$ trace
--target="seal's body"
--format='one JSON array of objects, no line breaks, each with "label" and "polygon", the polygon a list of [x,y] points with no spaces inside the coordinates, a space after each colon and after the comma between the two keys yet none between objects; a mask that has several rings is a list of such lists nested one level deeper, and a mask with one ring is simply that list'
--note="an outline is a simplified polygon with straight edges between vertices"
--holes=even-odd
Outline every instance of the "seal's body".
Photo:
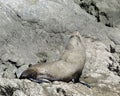
[{"label": "seal's body", "polygon": [[75,82],[78,82],[84,66],[86,57],[85,53],[85,49],[83,44],[82,43],[82,39],[79,33],[80,32],[75,32],[70,36],[69,41],[66,47],[65,51],[59,60],[57,61],[46,64],[37,64],[30,67],[21,74],[20,79],[22,79],[26,78],[34,81],[41,82],[45,80],[46,79],[50,81],[64,81],[68,82],[72,80]]}]

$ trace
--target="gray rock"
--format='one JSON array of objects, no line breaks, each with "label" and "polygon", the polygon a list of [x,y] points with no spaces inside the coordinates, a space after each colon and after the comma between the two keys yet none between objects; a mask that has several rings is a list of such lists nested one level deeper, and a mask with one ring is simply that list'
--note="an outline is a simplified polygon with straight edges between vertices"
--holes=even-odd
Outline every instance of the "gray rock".
[{"label": "gray rock", "polygon": [[[23,1],[25,0],[15,1],[16,0],[9,1],[1,0],[1,9],[0,9],[3,14],[1,14],[1,31],[0,30],[1,43],[2,47],[0,48],[1,58],[6,61],[9,59],[15,62],[17,62],[18,66],[25,64],[35,63],[41,60],[41,58],[37,57],[36,54],[40,52],[44,52],[47,51],[48,55],[50,51],[50,53],[54,53],[54,55],[50,56],[48,56],[49,60],[55,60],[51,57],[55,55],[58,55],[54,57],[59,57],[59,51],[63,48],[65,40],[65,34],[70,31],[76,30],[80,30],[82,34],[96,38],[98,38],[101,40],[106,41],[105,43],[109,44],[111,42],[105,34],[105,31],[107,31],[107,29],[100,25],[96,26],[93,21],[94,21],[94,18],[89,15],[77,6],[72,0],[67,1],[56,1],[58,0],[52,1],[48,1],[50,0],[44,1],[40,1],[32,3],[34,1]],[[103,30],[99,31],[96,27],[100,28],[98,27],[101,26]],[[102,31],[103,35],[101,37],[100,34]],[[93,24],[92,26],[89,24]],[[50,10],[48,9],[51,8]],[[9,19],[4,19],[7,18]],[[5,27],[7,26],[8,28]],[[56,50],[55,52],[53,51]]]},{"label": "gray rock", "polygon": [[12,79],[16,77],[15,74],[17,68],[14,66],[10,64],[9,63],[9,67],[8,65],[5,71],[4,69],[4,72],[2,76],[3,77],[7,78],[11,78]]},{"label": "gray rock", "polygon": [[24,94],[25,93],[19,90],[16,90],[13,94],[12,96],[28,96]]},{"label": "gray rock", "polygon": [[0,77],[2,77],[4,73],[4,72],[7,68],[8,67],[3,64],[0,64]]},{"label": "gray rock", "polygon": [[11,78],[15,78],[16,77],[15,74],[14,74],[17,68],[16,67],[14,64],[14,62],[9,61],[11,60],[5,61],[0,60],[0,77]]},{"label": "gray rock", "polygon": [[120,53],[120,45],[116,45],[115,49],[117,53]]},{"label": "gray rock", "polygon": [[17,96],[15,95],[20,96],[89,96],[87,95],[92,96],[119,96],[119,89],[120,87],[116,86],[116,88],[112,89],[112,93],[111,91],[111,87],[106,89],[106,87],[102,87],[105,89],[103,89],[100,87],[95,87],[89,88],[83,85],[78,83],[79,84],[67,83],[61,82],[47,83],[39,84],[26,80],[20,80],[22,81],[14,79],[10,80],[11,79],[0,78],[0,86],[1,84],[0,89],[0,95],[5,95],[7,94],[9,96]]},{"label": "gray rock", "polygon": [[[67,37],[65,34],[71,34],[69,33],[75,30],[79,30],[80,31],[82,35],[93,38],[98,39],[104,42],[108,47],[112,43],[106,34],[109,31],[112,33],[114,30],[109,29],[102,25],[95,22],[95,19],[84,11],[84,10],[80,9],[78,5],[73,2],[73,0],[57,1],[58,0],[52,1],[47,0],[45,1],[37,1],[33,3],[33,1],[26,1],[22,0],[18,1],[13,0],[11,1],[2,0],[0,1],[2,9],[0,10],[5,14],[1,14],[1,19],[3,20],[0,26],[1,26],[1,35],[0,33],[2,47],[0,49],[1,58],[6,61],[9,59],[17,63],[17,66],[20,66],[24,64],[33,64],[43,59],[35,55],[41,52],[44,52],[48,54],[48,61],[52,61],[58,59],[60,55],[61,50],[65,49],[64,48],[65,41]],[[5,19],[5,18],[9,18],[10,19]],[[5,27],[7,26],[8,28]],[[52,52],[52,57],[51,55]]]},{"label": "gray rock", "polygon": [[119,7],[120,9],[120,1],[118,0],[113,0],[115,1],[111,0],[78,0],[80,1],[76,3],[79,4],[81,7],[82,8],[86,10],[87,12],[88,13],[95,16],[98,22],[101,22],[107,26],[112,27],[119,27],[120,23],[120,18],[119,16],[120,12]]},{"label": "gray rock", "polygon": [[[86,56],[87,54],[86,59],[87,57],[85,67],[83,73],[82,78],[79,78],[82,80],[89,83],[97,85],[98,83],[98,85],[102,83],[103,84],[107,86],[108,84],[110,85],[119,84],[120,80],[120,77],[115,74],[113,72],[109,72],[112,71],[116,72],[115,71],[119,66],[119,62],[117,58],[114,58],[117,56],[113,55],[116,53],[110,53],[107,48],[107,46],[103,43],[99,41],[93,39],[87,38],[86,40],[85,38],[86,52]],[[115,73],[120,73],[118,68],[118,72]]]},{"label": "gray rock", "polygon": [[120,30],[117,28],[112,29],[115,31],[113,32],[109,31],[108,36],[111,41],[114,42],[115,45],[120,45],[120,37],[119,39],[120,34]]}]

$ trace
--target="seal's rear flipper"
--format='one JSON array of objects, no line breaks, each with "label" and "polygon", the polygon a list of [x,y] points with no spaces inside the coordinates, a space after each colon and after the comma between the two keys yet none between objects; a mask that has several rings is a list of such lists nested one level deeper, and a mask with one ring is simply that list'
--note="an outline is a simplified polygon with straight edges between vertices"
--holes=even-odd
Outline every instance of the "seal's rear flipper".
[{"label": "seal's rear flipper", "polygon": [[80,81],[78,82],[88,87],[89,88],[90,88],[92,87],[88,84],[84,82]]}]

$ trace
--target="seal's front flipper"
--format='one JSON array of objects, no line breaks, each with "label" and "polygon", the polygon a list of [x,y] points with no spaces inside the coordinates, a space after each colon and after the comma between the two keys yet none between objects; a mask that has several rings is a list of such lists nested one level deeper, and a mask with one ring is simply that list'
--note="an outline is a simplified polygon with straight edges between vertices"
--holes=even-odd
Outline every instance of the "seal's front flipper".
[{"label": "seal's front flipper", "polygon": [[39,80],[47,80],[51,82],[56,81],[58,81],[58,79],[48,74],[41,74],[37,75],[36,79]]},{"label": "seal's front flipper", "polygon": [[29,78],[29,80],[30,80],[37,83],[49,83],[54,81],[57,80],[57,79],[47,74],[39,74],[35,77],[37,78]]},{"label": "seal's front flipper", "polygon": [[50,81],[46,79],[37,79],[29,78],[29,80],[30,80],[37,83],[50,83]]}]

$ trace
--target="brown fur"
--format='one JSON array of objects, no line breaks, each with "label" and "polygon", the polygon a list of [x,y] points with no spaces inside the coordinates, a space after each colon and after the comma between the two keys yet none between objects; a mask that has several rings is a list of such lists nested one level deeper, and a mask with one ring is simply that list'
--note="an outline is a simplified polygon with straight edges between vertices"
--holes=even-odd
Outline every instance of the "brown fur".
[{"label": "brown fur", "polygon": [[19,77],[22,79],[26,78],[32,80],[39,81],[37,82],[41,81],[41,83],[43,79],[46,79],[50,81],[63,81],[70,82],[68,81],[74,80],[75,82],[79,81],[79,78],[82,72],[85,62],[85,58],[86,58],[84,45],[81,43],[83,43],[82,38],[79,33],[80,32],[72,32],[74,33],[70,36],[69,41],[67,45],[64,53],[58,61],[53,62],[46,64],[37,64],[32,66],[23,72],[21,76]]}]

